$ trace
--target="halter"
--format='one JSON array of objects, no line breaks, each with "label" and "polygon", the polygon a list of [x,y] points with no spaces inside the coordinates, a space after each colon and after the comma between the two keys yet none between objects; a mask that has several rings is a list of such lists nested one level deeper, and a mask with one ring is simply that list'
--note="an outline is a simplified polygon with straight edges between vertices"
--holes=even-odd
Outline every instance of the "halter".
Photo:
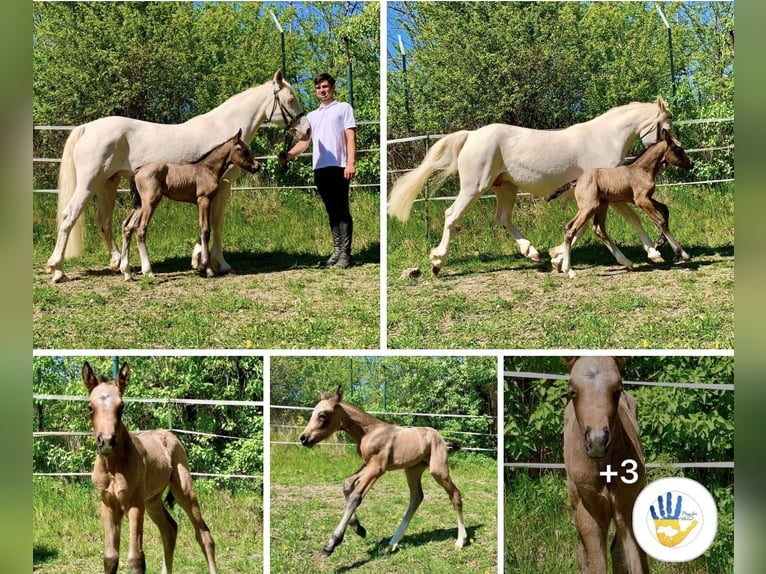
[{"label": "halter", "polygon": [[[661,132],[662,128],[662,122],[666,119],[672,119],[672,114],[668,113],[662,120],[657,120],[654,126],[649,126],[645,132],[639,134],[639,139],[643,140],[644,137],[654,128],[656,131],[656,136],[655,138],[656,142],[660,141]],[[661,116],[663,114],[657,114]]]},{"label": "halter", "polygon": [[[306,114],[302,111],[294,116],[290,112],[283,104],[279,98],[278,95],[282,88],[278,87],[276,82],[272,82],[272,87],[274,99],[273,106],[268,118],[269,123],[273,123],[272,119],[278,107],[285,125],[284,130],[284,140],[282,153],[286,153],[291,146],[292,138],[291,130],[294,129],[295,124]],[[285,164],[282,171],[286,171],[287,167]]]}]

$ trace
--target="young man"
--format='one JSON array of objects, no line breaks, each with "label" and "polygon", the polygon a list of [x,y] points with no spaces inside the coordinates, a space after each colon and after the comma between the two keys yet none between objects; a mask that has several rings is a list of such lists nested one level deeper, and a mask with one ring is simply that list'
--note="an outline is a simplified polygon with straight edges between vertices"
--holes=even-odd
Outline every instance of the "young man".
[{"label": "young man", "polygon": [[326,209],[333,238],[333,252],[329,259],[319,265],[346,268],[352,265],[351,248],[353,223],[349,208],[349,184],[355,173],[356,137],[356,124],[353,110],[349,103],[335,101],[335,80],[330,74],[322,73],[315,80],[315,90],[320,103],[319,108],[309,113],[307,117],[311,127],[311,141],[300,141],[286,153],[280,154],[279,161],[283,165],[303,153],[312,144],[312,161],[314,172],[314,181]]}]

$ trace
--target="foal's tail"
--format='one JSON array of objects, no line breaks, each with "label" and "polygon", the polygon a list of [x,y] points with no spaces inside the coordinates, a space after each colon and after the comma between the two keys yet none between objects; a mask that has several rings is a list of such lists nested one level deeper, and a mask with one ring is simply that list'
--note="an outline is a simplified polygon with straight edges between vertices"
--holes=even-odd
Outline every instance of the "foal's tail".
[{"label": "foal's tail", "polygon": [[418,167],[398,179],[393,186],[388,202],[388,214],[406,222],[415,199],[431,175],[436,172],[441,172],[435,181],[433,189],[437,188],[443,184],[446,178],[457,171],[457,158],[468,136],[471,132],[467,130],[462,130],[448,135],[441,139],[431,148],[422,162]]},{"label": "foal's tail", "polygon": [[550,201],[555,199],[576,186],[577,180],[572,181],[567,183],[557,189],[552,193],[546,197],[546,201]]},{"label": "foal's tail", "polygon": [[[66,141],[62,156],[58,182],[57,231],[63,219],[63,214],[74,194],[76,187],[76,171],[73,156],[73,150],[75,145],[85,131],[82,125],[73,130]],[[84,226],[83,221],[84,217],[82,213],[75,222],[71,229],[64,254],[65,258],[75,257],[82,254],[84,243]]]},{"label": "foal's tail", "polygon": [[135,182],[135,178],[131,176],[130,181],[130,189],[133,208],[136,209],[140,208],[142,204],[141,197],[138,191],[137,186]]}]

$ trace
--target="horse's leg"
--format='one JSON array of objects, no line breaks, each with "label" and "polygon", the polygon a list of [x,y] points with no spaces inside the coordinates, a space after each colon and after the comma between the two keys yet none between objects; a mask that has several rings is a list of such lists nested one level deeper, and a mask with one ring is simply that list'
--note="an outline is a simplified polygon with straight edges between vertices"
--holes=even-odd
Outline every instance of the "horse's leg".
[{"label": "horse's leg", "polygon": [[638,217],[629,204],[625,203],[615,203],[610,205],[623,216],[636,231],[640,239],[649,259],[655,263],[663,263],[664,261],[659,251],[659,247],[653,244],[647,233],[645,231]]},{"label": "horse's leg", "polygon": [[432,272],[435,276],[439,274],[446,258],[453,228],[466,209],[473,205],[480,196],[484,188],[474,182],[467,183],[463,181],[464,177],[461,176],[461,188],[457,198],[450,207],[445,210],[445,219],[443,233],[441,241],[438,246],[432,249],[429,256],[432,266]]},{"label": "horse's leg", "polygon": [[116,574],[118,569],[121,531],[121,522],[123,513],[120,507],[116,502],[112,505],[102,501],[101,506],[101,516],[105,532],[103,561],[105,574]]},{"label": "horse's leg", "polygon": [[130,531],[128,557],[128,564],[132,574],[144,574],[146,570],[145,556],[143,550],[143,531],[144,511],[143,500],[139,504],[135,504],[128,509],[127,513],[130,525]]},{"label": "horse's leg", "polygon": [[[358,481],[360,474],[364,468],[364,464],[358,471],[344,482],[343,490],[346,501],[348,503],[348,498],[353,491]],[[349,525],[353,528],[355,533],[361,537],[366,537],[366,530],[359,521],[355,512],[349,520]]]},{"label": "horse's leg", "polygon": [[173,556],[177,538],[178,525],[165,507],[162,501],[162,492],[154,497],[146,501],[146,509],[147,513],[151,519],[157,526],[161,536],[163,547],[163,564],[161,574],[171,574],[173,565]]},{"label": "horse's leg", "polygon": [[633,262],[626,257],[612,241],[606,233],[606,215],[609,203],[603,201],[600,205],[594,217],[594,221],[593,230],[596,235],[607,247],[619,263],[629,269],[633,268]]},{"label": "horse's leg", "polygon": [[539,253],[523,235],[512,223],[512,217],[515,206],[518,188],[509,182],[502,182],[492,188],[495,193],[497,202],[495,220],[507,230],[512,237],[516,240],[522,255],[534,261],[540,261],[540,257]]},{"label": "horse's leg", "polygon": [[677,256],[683,261],[689,261],[690,257],[674,237],[670,234],[667,223],[667,219],[663,217],[663,213],[669,213],[668,207],[651,197],[636,197],[636,205],[644,211],[667,239]]},{"label": "horse's leg", "polygon": [[[212,201],[211,216],[212,238],[213,240],[212,251],[210,255],[210,264],[215,274],[227,274],[233,271],[232,267],[228,264],[224,258],[222,244],[222,234],[225,210],[230,194],[231,182],[236,180],[241,170],[237,166],[233,166],[218,183],[218,190]],[[192,265],[196,270],[199,265],[199,260],[201,253],[201,244],[195,245],[192,260]]]},{"label": "horse's leg", "polygon": [[171,478],[170,487],[172,495],[189,517],[195,529],[195,537],[206,558],[210,574],[216,574],[215,553],[215,543],[208,527],[202,517],[201,511],[188,467],[183,464],[174,464],[175,471]]},{"label": "horse's leg", "polygon": [[199,241],[202,248],[200,266],[200,272],[204,271],[207,277],[213,277],[215,274],[211,265],[211,261],[209,249],[210,231],[211,203],[209,196],[202,196],[197,199],[198,204],[199,214],[200,237]]},{"label": "horse's leg", "polygon": [[407,511],[389,544],[390,551],[393,552],[397,549],[398,543],[405,531],[412,517],[422,502],[424,497],[421,480],[423,473],[427,467],[425,463],[421,463],[415,466],[405,469],[405,473],[407,480],[410,493],[410,501]]},{"label": "horse's leg", "polygon": [[117,247],[112,230],[112,220],[118,185],[120,180],[120,174],[115,174],[103,183],[100,189],[97,190],[98,200],[97,221],[99,230],[110,254],[110,259],[109,268],[115,271],[119,270],[120,264],[121,254]]},{"label": "horse's leg", "polygon": [[607,574],[606,543],[608,528],[611,517],[608,508],[602,508],[600,513],[606,516],[606,520],[599,520],[591,514],[591,510],[587,509],[580,500],[574,508],[574,518],[579,539],[578,558],[579,570],[581,574]]},{"label": "horse's leg", "polygon": [[460,490],[455,486],[450,477],[447,461],[447,452],[446,447],[432,449],[429,470],[432,476],[438,484],[442,486],[449,496],[456,514],[458,532],[455,544],[456,548],[463,548],[467,535],[464,524],[462,510],[462,498]]},{"label": "horse's leg", "polygon": [[341,520],[331,536],[327,544],[323,547],[322,556],[327,557],[331,555],[334,550],[343,540],[346,528],[354,515],[356,510],[369,490],[378,478],[384,474],[385,470],[380,464],[368,463],[359,473],[354,488],[347,497],[345,511]]}]

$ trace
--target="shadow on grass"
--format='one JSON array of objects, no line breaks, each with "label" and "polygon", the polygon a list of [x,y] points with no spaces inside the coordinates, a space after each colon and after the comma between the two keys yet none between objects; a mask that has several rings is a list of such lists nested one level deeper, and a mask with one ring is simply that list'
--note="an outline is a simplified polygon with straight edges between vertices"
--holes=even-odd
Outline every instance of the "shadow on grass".
[{"label": "shadow on grass", "polygon": [[[405,534],[401,540],[396,553],[401,552],[406,552],[408,546],[411,547],[421,546],[433,542],[438,542],[447,540],[456,539],[457,532],[456,528],[450,528],[448,529],[438,529],[412,534]],[[391,554],[388,550],[390,538],[388,537],[379,540],[377,544],[372,549],[368,550],[368,558],[361,560],[349,565],[337,568],[334,572],[337,574],[341,574],[355,570],[377,559],[384,559]],[[467,534],[466,541],[466,548],[471,544],[468,541],[475,539],[475,532],[483,528],[483,523],[472,527],[466,527]],[[385,566],[381,563],[382,571],[385,571]]]},{"label": "shadow on grass", "polygon": [[45,563],[50,561],[58,557],[59,552],[57,550],[50,548],[46,546],[42,546],[34,545],[33,550],[33,566],[38,566]]}]

